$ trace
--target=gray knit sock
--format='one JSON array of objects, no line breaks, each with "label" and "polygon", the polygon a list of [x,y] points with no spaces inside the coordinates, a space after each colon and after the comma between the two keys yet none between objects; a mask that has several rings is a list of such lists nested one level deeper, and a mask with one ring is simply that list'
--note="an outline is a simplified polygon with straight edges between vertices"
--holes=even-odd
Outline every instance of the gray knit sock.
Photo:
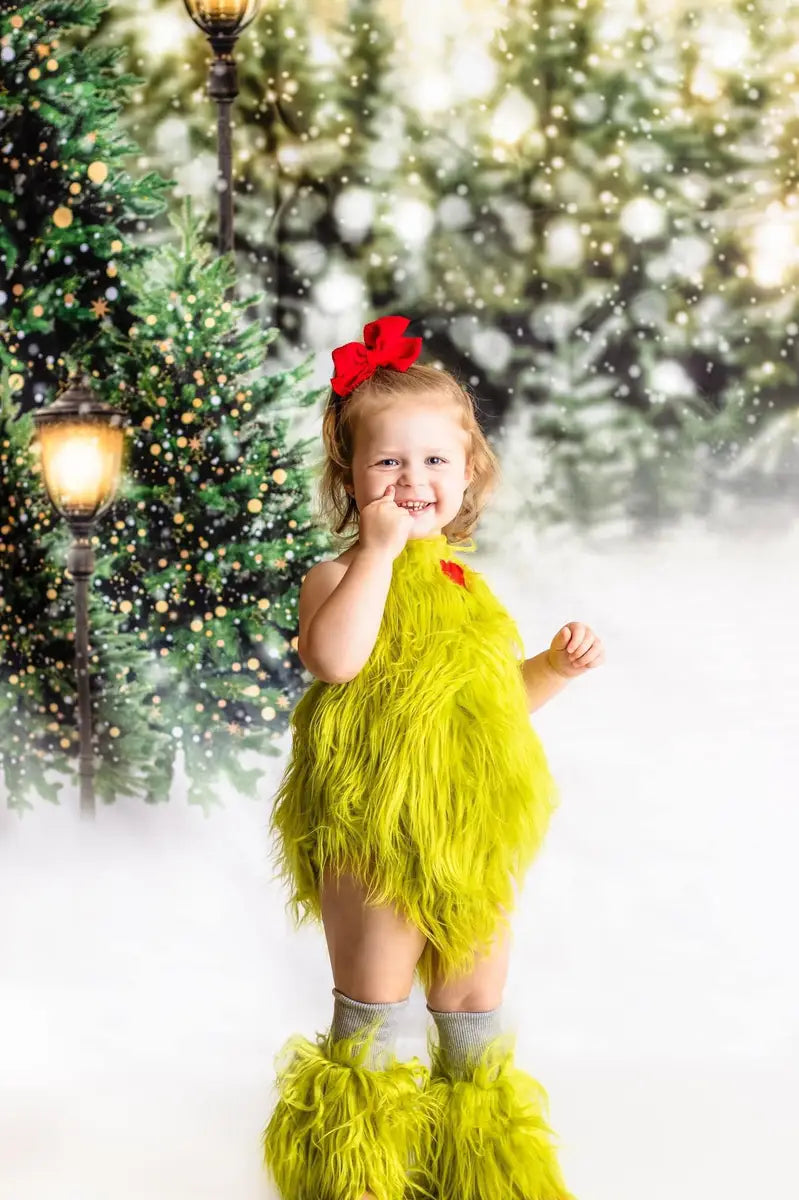
[{"label": "gray knit sock", "polygon": [[332,1028],[332,1037],[334,1041],[353,1036],[361,1030],[367,1031],[377,1023],[377,1031],[366,1056],[365,1065],[373,1069],[379,1069],[385,1066],[389,1054],[394,1052],[394,1045],[402,1013],[409,1003],[409,997],[397,1002],[371,1003],[357,1001],[333,987],[334,1009]]},{"label": "gray knit sock", "polygon": [[487,1044],[501,1034],[501,1006],[488,1011],[461,1011],[441,1012],[433,1010],[428,1005],[427,1009],[433,1017],[438,1031],[438,1042],[442,1056],[453,1073],[461,1078],[469,1072],[470,1066],[480,1056]]}]

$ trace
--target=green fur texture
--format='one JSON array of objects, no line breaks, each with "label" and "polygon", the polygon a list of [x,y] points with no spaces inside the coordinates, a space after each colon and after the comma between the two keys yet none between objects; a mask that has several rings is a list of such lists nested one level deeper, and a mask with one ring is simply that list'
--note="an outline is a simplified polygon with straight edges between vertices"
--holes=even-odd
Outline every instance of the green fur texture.
[{"label": "green fur texture", "polygon": [[438,1200],[577,1200],[565,1187],[552,1140],[554,1135],[547,1122],[549,1099],[542,1085],[514,1065],[515,1034],[502,1034],[487,1046],[464,1078],[450,1072],[431,1029],[427,1034],[432,1064],[424,1105],[430,1127],[431,1154],[420,1182]]},{"label": "green fur texture", "polygon": [[341,685],[314,680],[297,703],[291,715],[292,745],[287,768],[270,813],[272,854],[291,895],[287,903],[297,927],[309,919],[321,923],[320,882],[325,868],[351,872],[366,886],[368,902],[398,907],[428,938],[414,975],[428,992],[436,972],[446,980],[467,973],[496,936],[498,923],[515,905],[515,891],[542,843],[559,796],[541,744],[531,725],[521,669],[525,654],[517,625],[478,572],[461,562],[466,587],[444,573],[441,560],[453,561],[458,548],[442,535],[410,540],[393,562],[391,583],[373,652],[356,677]]},{"label": "green fur texture", "polygon": [[422,1097],[430,1071],[418,1058],[402,1063],[391,1053],[384,1069],[371,1069],[364,1065],[373,1033],[360,1033],[333,1042],[330,1031],[317,1035],[315,1044],[298,1034],[290,1037],[276,1058],[279,1098],[262,1136],[263,1160],[283,1200],[360,1200],[368,1188],[378,1200],[405,1200],[429,1196],[417,1174],[430,1156],[433,1127]]}]

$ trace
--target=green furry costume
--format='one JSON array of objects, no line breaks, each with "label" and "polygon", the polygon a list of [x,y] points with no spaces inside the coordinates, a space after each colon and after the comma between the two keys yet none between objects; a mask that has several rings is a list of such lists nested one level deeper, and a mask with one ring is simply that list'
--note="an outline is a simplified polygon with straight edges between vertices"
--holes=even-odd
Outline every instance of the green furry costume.
[{"label": "green furry costume", "polygon": [[[325,866],[352,871],[367,887],[369,902],[399,907],[428,939],[415,973],[427,993],[435,969],[448,978],[468,972],[478,952],[487,948],[514,905],[514,892],[540,847],[559,797],[540,742],[531,726],[521,671],[524,651],[517,625],[477,571],[452,557],[464,547],[449,544],[444,533],[410,540],[393,562],[392,578],[375,646],[363,669],[346,684],[312,683],[293,710],[291,757],[274,801],[270,824],[278,871],[291,888],[290,905],[296,926],[310,919],[321,924],[320,883]],[[312,1043],[295,1034],[278,1069],[279,1102],[263,1136],[265,1159],[283,1196],[295,1200],[359,1200],[367,1187],[381,1200],[423,1195],[448,1200],[568,1200],[543,1115],[547,1097],[540,1085],[512,1065],[512,1045],[503,1038],[492,1043],[469,1081],[454,1081],[430,1039],[432,1073],[417,1059],[374,1072],[363,1066],[360,1040],[332,1043],[328,1032]]]},{"label": "green furry costume", "polygon": [[415,972],[426,991],[432,982],[433,950],[437,953],[439,970],[449,977],[469,970],[477,948],[491,943],[502,909],[513,909],[514,891],[540,846],[559,796],[539,740],[530,723],[521,669],[524,653],[518,627],[477,571],[452,559],[454,549],[444,534],[409,540],[396,559],[379,633],[371,655],[359,673],[346,684],[313,681],[292,712],[292,753],[273,806],[272,828],[279,871],[292,888],[289,902],[297,926],[310,919],[321,924],[319,885],[325,865],[352,870],[370,889],[370,902],[396,904],[429,939]]}]

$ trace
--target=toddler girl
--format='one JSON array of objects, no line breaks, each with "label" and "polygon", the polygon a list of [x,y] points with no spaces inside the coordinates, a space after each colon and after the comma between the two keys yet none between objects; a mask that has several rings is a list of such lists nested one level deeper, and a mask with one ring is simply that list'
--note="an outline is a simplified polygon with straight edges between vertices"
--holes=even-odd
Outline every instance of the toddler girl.
[{"label": "toddler girl", "polygon": [[[547,652],[525,661],[518,627],[478,572],[458,559],[498,478],[498,464],[477,422],[472,398],[449,373],[416,363],[423,339],[404,336],[408,319],[389,315],[364,326],[364,339],[333,350],[334,375],[323,421],[323,505],[335,534],[354,534],[343,554],[313,566],[303,579],[299,609],[299,655],[315,679],[291,713],[292,750],[270,817],[279,872],[291,887],[290,905],[297,926],[310,919],[323,923],[334,978],[332,1027],[311,1041],[295,1033],[276,1059],[278,1100],[263,1134],[264,1159],[284,1200],[411,1200],[569,1200],[546,1119],[548,1099],[543,1087],[514,1063],[514,1038],[499,1029],[515,893],[543,840],[559,795],[528,714],[573,677],[602,661],[602,645],[588,627],[575,621],[559,630]],[[429,1069],[417,1058],[401,1062],[394,1051],[397,1028],[416,977],[424,987],[433,1025],[428,1029]]]}]

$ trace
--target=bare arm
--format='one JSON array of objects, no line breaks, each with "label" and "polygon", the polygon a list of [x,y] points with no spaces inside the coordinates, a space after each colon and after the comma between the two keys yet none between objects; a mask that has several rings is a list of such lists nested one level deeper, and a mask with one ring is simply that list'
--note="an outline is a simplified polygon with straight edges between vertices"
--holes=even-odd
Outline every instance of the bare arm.
[{"label": "bare arm", "polygon": [[371,654],[377,638],[392,576],[393,558],[390,551],[374,549],[358,549],[343,577],[311,616],[307,629],[300,628],[300,653],[303,662],[314,675],[328,682],[337,683],[349,682],[362,669]]},{"label": "bare arm", "polygon": [[549,664],[546,650],[535,656],[525,659],[521,667],[527,697],[528,711],[532,712],[539,708],[553,696],[562,690],[570,680],[560,674]]}]

